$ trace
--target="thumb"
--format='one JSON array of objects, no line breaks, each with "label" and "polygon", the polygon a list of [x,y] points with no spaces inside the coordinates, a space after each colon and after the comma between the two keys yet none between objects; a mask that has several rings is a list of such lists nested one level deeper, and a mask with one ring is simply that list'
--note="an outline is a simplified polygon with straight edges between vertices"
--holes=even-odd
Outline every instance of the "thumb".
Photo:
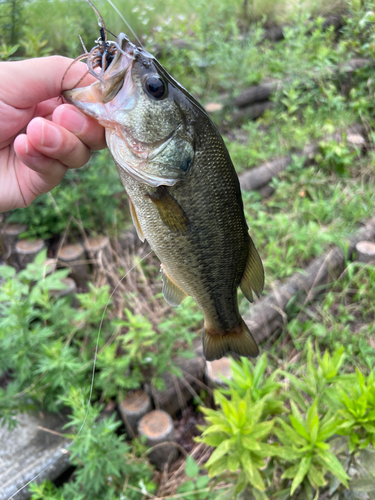
[{"label": "thumb", "polygon": [[[0,92],[0,99],[7,104],[17,108],[27,108],[54,97],[58,97],[61,93],[61,85],[62,79],[68,67],[72,64],[73,60],[69,58],[60,56],[50,56],[52,57],[38,58],[14,62],[4,62],[0,63],[0,79],[1,83]],[[74,63],[66,74],[64,80],[64,90],[74,87],[79,80],[87,71],[87,65],[78,61]],[[87,75],[82,82],[82,85],[88,85],[95,79],[91,75]]]}]

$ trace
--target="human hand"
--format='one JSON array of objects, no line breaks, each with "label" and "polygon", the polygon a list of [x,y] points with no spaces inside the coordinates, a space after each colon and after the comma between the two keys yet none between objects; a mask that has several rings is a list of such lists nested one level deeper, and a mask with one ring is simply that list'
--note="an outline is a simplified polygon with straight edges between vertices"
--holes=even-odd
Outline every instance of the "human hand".
[{"label": "human hand", "polygon": [[[61,92],[61,79],[72,60],[64,57],[54,56],[17,62],[0,62],[0,212],[27,206],[39,195],[49,191],[59,183],[69,168],[79,168],[89,161],[91,151],[106,148],[104,129],[94,120],[84,115],[74,107],[57,99]],[[71,89],[88,69],[84,63],[76,62],[68,72],[64,81],[64,89]],[[89,85],[94,79],[89,74],[80,85]]]}]

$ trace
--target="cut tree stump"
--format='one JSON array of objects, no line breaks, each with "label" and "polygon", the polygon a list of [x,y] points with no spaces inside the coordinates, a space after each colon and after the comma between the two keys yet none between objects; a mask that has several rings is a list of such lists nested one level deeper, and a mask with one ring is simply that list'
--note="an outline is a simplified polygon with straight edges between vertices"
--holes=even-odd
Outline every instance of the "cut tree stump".
[{"label": "cut tree stump", "polygon": [[[287,322],[287,316],[285,312],[286,306],[293,297],[297,297],[297,300],[305,304],[311,301],[332,283],[345,270],[345,257],[342,251],[337,247],[335,247],[316,259],[308,266],[304,272],[295,274],[287,280],[285,284],[275,285],[274,291],[260,301],[252,308],[251,317],[245,320],[247,325],[257,342],[260,343],[266,340]],[[353,256],[357,243],[363,240],[375,241],[375,216],[349,240],[347,256],[350,260]]]},{"label": "cut tree stump", "polygon": [[15,247],[19,237],[19,235],[26,231],[28,225],[24,224],[5,224],[2,228],[0,232],[0,256],[8,265],[12,265],[18,268],[18,261],[17,257],[15,253]]},{"label": "cut tree stump", "polygon": [[367,263],[375,261],[375,243],[370,241],[361,241],[356,244],[355,249],[356,260],[363,263]]},{"label": "cut tree stump", "polygon": [[102,235],[103,236],[88,237],[84,243],[84,246],[88,254],[90,259],[100,262],[102,254],[108,252],[109,240],[108,236]]},{"label": "cut tree stump", "polygon": [[80,283],[86,283],[89,278],[89,272],[88,267],[86,261],[85,250],[82,244],[79,243],[75,244],[66,245],[62,246],[58,252],[57,256],[58,262],[59,267],[66,267],[70,269],[71,274],[74,279]]},{"label": "cut tree stump", "polygon": [[222,359],[211,361],[206,361],[206,367],[205,374],[208,387],[214,388],[218,386],[221,387],[227,387],[227,384],[222,380],[221,375],[231,380],[230,359],[227,357],[220,358]]},{"label": "cut tree stump", "polygon": [[138,433],[146,438],[146,444],[151,447],[156,447],[148,453],[149,459],[158,469],[162,470],[165,464],[173,462],[177,458],[178,454],[177,446],[173,443],[175,439],[174,434],[174,428],[172,419],[169,414],[161,410],[155,410],[142,417],[138,424]]},{"label": "cut tree stump", "polygon": [[143,416],[150,412],[152,408],[150,396],[144,391],[142,390],[138,390],[127,396],[124,400],[120,402],[119,406],[119,410],[123,421],[127,430],[129,437],[132,438],[137,435],[137,427],[138,423]]},{"label": "cut tree stump", "polygon": [[109,270],[111,259],[111,251],[110,242],[108,236],[102,235],[101,236],[91,237],[86,238],[84,245],[86,251],[88,255],[91,267],[93,274],[93,280],[96,284],[100,278],[105,283],[107,278],[106,271]]},{"label": "cut tree stump", "polygon": [[30,263],[34,261],[38,253],[45,248],[44,240],[39,239],[32,241],[25,239],[26,240],[21,240],[16,243],[15,250],[18,259],[19,267],[23,269]]}]

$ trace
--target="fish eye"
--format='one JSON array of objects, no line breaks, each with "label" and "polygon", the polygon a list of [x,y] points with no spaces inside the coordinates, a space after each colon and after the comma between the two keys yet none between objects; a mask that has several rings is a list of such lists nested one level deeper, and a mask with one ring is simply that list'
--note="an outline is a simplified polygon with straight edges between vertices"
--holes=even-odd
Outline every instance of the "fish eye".
[{"label": "fish eye", "polygon": [[145,88],[146,90],[149,95],[156,99],[160,99],[164,96],[166,91],[166,87],[162,79],[158,76],[149,76],[145,81]]}]

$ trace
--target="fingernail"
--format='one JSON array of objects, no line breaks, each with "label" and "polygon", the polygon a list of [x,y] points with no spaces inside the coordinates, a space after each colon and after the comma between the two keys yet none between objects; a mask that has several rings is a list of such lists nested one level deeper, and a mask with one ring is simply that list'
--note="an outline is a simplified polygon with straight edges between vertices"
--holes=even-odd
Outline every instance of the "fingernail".
[{"label": "fingernail", "polygon": [[85,118],[80,114],[71,110],[69,110],[69,114],[65,117],[66,121],[65,125],[69,130],[70,131],[75,134],[79,134],[83,129],[85,122]]},{"label": "fingernail", "polygon": [[41,145],[45,147],[54,148],[59,147],[62,142],[62,135],[60,131],[53,125],[43,120],[42,125]]}]

